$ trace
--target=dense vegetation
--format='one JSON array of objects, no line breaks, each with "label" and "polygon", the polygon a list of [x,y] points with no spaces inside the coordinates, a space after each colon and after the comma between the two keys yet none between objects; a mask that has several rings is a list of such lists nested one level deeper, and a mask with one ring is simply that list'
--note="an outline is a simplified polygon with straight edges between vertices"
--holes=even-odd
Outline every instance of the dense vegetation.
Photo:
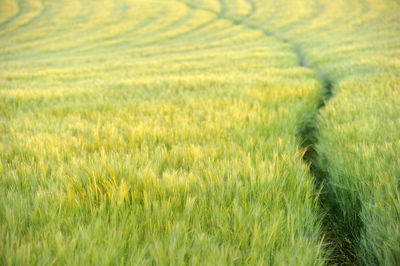
[{"label": "dense vegetation", "polygon": [[0,264],[238,264],[321,265],[332,263],[349,263],[395,265],[400,263],[400,128],[400,5],[396,0],[341,0],[337,1],[257,0],[169,0],[101,1],[1,0],[0,8]]}]

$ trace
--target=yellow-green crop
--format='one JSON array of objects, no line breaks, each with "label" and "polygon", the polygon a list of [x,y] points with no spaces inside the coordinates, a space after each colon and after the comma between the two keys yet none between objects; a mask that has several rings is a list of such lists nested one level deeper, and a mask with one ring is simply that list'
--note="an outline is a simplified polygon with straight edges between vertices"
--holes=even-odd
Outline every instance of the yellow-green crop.
[{"label": "yellow-green crop", "polygon": [[400,157],[397,153],[400,147],[400,4],[394,0],[343,0],[326,2],[321,0],[101,0],[0,0],[0,264],[131,265],[203,264],[208,265],[254,264],[259,265],[323,265],[331,263],[348,263],[396,265],[400,263],[400,200],[399,195]]}]

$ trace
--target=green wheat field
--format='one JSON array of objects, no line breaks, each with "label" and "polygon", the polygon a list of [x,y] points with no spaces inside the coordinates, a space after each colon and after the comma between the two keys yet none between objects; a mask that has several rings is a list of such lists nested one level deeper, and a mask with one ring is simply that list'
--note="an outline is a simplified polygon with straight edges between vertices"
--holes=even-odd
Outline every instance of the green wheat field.
[{"label": "green wheat field", "polygon": [[0,265],[321,265],[344,264],[369,265],[400,265],[400,0],[21,0],[0,0]]}]

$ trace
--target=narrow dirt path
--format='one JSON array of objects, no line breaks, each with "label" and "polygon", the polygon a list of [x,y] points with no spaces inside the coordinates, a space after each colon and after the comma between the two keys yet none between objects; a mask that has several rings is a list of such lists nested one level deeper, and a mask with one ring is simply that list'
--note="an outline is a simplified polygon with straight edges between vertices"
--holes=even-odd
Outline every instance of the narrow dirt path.
[{"label": "narrow dirt path", "polygon": [[[291,45],[298,59],[298,66],[307,68],[314,72],[318,78],[322,92],[320,100],[313,113],[307,114],[305,120],[300,123],[299,128],[298,138],[302,148],[306,150],[303,157],[303,161],[309,167],[310,171],[314,178],[317,190],[322,191],[322,194],[318,196],[321,208],[327,213],[323,220],[323,228],[325,235],[325,243],[331,252],[331,260],[328,264],[356,264],[356,251],[355,239],[349,239],[349,237],[344,235],[338,229],[338,224],[340,227],[340,220],[337,214],[342,211],[337,203],[338,199],[323,186],[328,174],[327,170],[319,168],[316,164],[319,155],[315,148],[319,141],[318,122],[319,114],[327,103],[334,95],[334,81],[325,72],[310,65],[307,59],[307,54],[299,44],[286,38],[273,33],[261,26],[250,24],[249,20],[257,10],[256,4],[251,0],[246,0],[251,7],[251,12],[240,21],[225,15],[226,10],[221,14],[217,14],[218,19],[230,20],[232,23],[240,25],[249,29],[260,31],[267,37],[272,37],[282,43]],[[199,9],[215,13],[211,10],[195,6],[194,4],[189,6],[194,9]],[[356,229],[360,231],[361,227]]]}]

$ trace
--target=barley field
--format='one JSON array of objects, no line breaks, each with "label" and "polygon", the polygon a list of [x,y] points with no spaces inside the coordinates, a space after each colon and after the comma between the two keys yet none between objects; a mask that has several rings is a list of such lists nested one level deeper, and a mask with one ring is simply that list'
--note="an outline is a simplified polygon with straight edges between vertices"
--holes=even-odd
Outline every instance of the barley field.
[{"label": "barley field", "polygon": [[372,265],[400,265],[400,2],[396,0],[122,0],[0,0],[0,265],[320,265],[343,264]]}]

